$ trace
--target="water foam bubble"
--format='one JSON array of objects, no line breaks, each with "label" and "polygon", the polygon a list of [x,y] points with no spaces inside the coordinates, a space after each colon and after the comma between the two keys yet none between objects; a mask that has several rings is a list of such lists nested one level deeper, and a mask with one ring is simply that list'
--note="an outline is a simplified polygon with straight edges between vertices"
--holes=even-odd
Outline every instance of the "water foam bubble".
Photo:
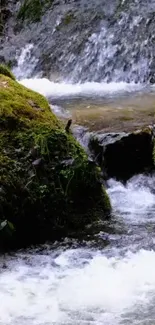
[{"label": "water foam bubble", "polygon": [[35,78],[33,79],[24,79],[20,81],[20,83],[29,88],[33,90],[37,91],[47,97],[63,97],[90,96],[98,96],[102,97],[106,96],[110,96],[114,95],[118,93],[122,93],[127,92],[127,93],[134,92],[140,90],[143,86],[139,84],[131,83],[130,84],[123,82],[116,83],[114,82],[110,83],[106,83],[88,82],[82,84],[80,83],[75,84],[67,83],[57,83],[47,80],[49,79],[44,78],[40,79]]},{"label": "water foam bubble", "polygon": [[34,45],[30,43],[27,43],[20,51],[18,50],[16,54],[16,57],[18,64],[15,68],[14,66],[13,72],[18,79],[24,78],[27,77],[27,78],[30,77],[38,61],[32,53],[33,49],[34,49]]},{"label": "water foam bubble", "polygon": [[155,182],[155,177],[149,177],[142,175],[138,175],[129,180],[125,187],[123,184],[112,179],[108,181],[109,188],[108,192],[110,196],[114,210],[119,212],[124,218],[130,222],[134,222],[134,224],[141,223],[151,220],[154,220],[155,202],[155,194],[153,190]]},{"label": "water foam bubble", "polygon": [[39,259],[40,263],[36,263],[35,258],[31,257],[31,266],[19,259],[16,259],[16,263],[10,269],[1,273],[0,280],[0,284],[1,288],[0,295],[1,302],[0,307],[0,321],[2,325],[18,324],[27,325],[30,323],[34,325],[69,325],[73,324],[78,325],[124,324],[125,321],[129,321],[136,325],[142,316],[144,321],[151,319],[150,309],[153,302],[152,298],[155,294],[155,279],[154,274],[155,256],[155,252],[151,251],[141,250],[134,254],[129,252],[123,257],[105,257],[104,252],[92,251],[82,249],[71,249],[58,253],[56,259],[52,255],[52,251],[48,256],[40,255]]}]

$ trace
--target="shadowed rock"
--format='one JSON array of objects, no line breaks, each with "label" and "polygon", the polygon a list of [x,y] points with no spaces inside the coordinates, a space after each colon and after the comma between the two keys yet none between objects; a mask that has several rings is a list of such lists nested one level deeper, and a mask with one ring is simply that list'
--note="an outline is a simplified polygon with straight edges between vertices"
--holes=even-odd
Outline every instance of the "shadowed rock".
[{"label": "shadowed rock", "polygon": [[153,152],[154,142],[153,137],[152,130],[153,129],[149,128],[144,130],[138,131],[132,133],[108,134],[99,135],[94,133],[90,138],[89,144],[89,148],[95,157],[97,163],[101,166],[104,171],[104,173],[107,178],[114,177],[120,180],[126,180],[136,174],[150,171],[153,167]]}]

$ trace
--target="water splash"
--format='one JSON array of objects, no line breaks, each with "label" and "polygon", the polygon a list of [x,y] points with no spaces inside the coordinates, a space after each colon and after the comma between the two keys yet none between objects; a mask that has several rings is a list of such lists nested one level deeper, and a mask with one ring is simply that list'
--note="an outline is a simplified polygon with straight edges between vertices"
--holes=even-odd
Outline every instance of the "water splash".
[{"label": "water splash", "polygon": [[33,78],[35,79],[24,79],[20,81],[20,83],[27,87],[39,92],[45,96],[49,98],[67,97],[86,96],[96,96],[103,97],[109,95],[107,96],[112,96],[117,94],[134,92],[140,90],[141,90],[145,87],[140,84],[135,84],[134,82],[129,84],[124,82],[116,83],[117,82],[108,83],[104,83],[90,82],[73,84],[69,83],[56,83],[52,82],[45,78],[39,79]]},{"label": "water splash", "polygon": [[61,117],[64,118],[71,118],[71,113],[70,115],[69,111],[65,110],[63,107],[56,105],[50,105],[51,109],[57,116],[61,118]]},{"label": "water splash", "polygon": [[21,51],[17,51],[16,55],[16,59],[18,63],[17,68],[16,66],[13,70],[13,72],[17,78],[18,79],[27,78],[31,76],[34,69],[37,64],[38,60],[39,59],[36,59],[33,52],[34,46],[33,44],[27,44]]},{"label": "water splash", "polygon": [[53,254],[51,250],[47,255],[42,254],[33,256],[28,254],[21,257],[17,255],[12,262],[8,262],[9,269],[1,272],[0,281],[1,289],[0,296],[1,300],[0,309],[0,321],[2,325],[9,325],[13,323],[25,325],[30,323],[34,325],[47,325],[51,324],[60,325],[91,325],[114,324],[118,325],[124,323],[141,324],[149,322],[150,325],[154,325],[154,311],[153,311],[155,291],[155,279],[154,275],[155,253],[152,251],[141,250],[136,253],[132,253],[128,252],[124,257],[106,257],[103,252],[86,249],[70,249],[63,252],[58,251]]},{"label": "water splash", "polygon": [[[71,248],[59,245],[53,245],[52,249],[48,246],[40,251],[36,250],[28,252],[20,252],[15,255],[2,257],[0,259],[1,268],[0,281],[0,298],[1,302],[0,307],[0,324],[5,325],[17,324],[24,325],[47,325],[51,324],[58,325],[101,325],[105,324],[112,325],[131,324],[154,325],[155,281],[154,273],[155,257],[155,252],[147,247],[147,243],[150,239],[147,232],[148,214],[152,213],[151,220],[155,222],[154,210],[152,208],[155,201],[154,184],[155,180],[155,176],[149,177],[139,175],[130,180],[126,186],[113,180],[109,181],[108,190],[114,209],[118,211],[123,218],[125,223],[131,227],[130,232],[130,246],[128,240],[128,232],[123,236],[119,236],[119,242],[125,243],[121,237],[126,237],[126,250],[124,251],[125,246],[119,246],[116,251],[114,246],[104,249],[99,249],[91,247]],[[145,248],[134,246],[135,239],[132,231],[134,225],[133,220],[139,225],[136,230],[136,234],[145,235]],[[155,243],[154,231],[151,233],[153,242]],[[143,234],[140,226],[143,221],[144,225]],[[2,267],[5,262],[5,268]]]},{"label": "water splash", "polygon": [[147,222],[154,222],[155,200],[155,191],[154,193],[155,178],[154,176],[150,176],[138,175],[129,180],[125,187],[123,184],[112,179],[107,182],[109,187],[108,192],[111,198],[111,201],[114,209],[118,212],[124,217],[125,221],[131,223],[135,225],[140,223],[142,226],[142,223],[146,223],[146,214],[147,216]]}]

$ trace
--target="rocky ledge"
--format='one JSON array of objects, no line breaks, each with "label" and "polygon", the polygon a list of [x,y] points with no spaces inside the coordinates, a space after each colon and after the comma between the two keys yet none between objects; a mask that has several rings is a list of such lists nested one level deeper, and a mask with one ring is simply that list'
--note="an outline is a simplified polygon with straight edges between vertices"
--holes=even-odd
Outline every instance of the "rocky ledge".
[{"label": "rocky ledge", "polygon": [[106,133],[102,134],[96,133],[91,133],[89,141],[89,148],[94,158],[98,164],[102,169],[104,173],[104,177],[107,178],[115,177],[117,179],[123,181],[127,180],[134,175],[140,173],[146,173],[151,172],[154,168],[154,127],[150,126],[141,130],[129,133],[124,132],[120,133]]},{"label": "rocky ledge", "polygon": [[40,243],[46,240],[58,239],[60,236],[67,235],[82,229],[85,225],[100,218],[106,218],[109,214],[111,208],[109,199],[103,186],[101,180],[100,170],[93,162],[89,161],[88,157],[80,145],[71,134],[67,133],[64,127],[52,112],[47,101],[43,96],[28,89],[18,83],[10,72],[4,67],[0,65],[0,217],[1,221],[0,234],[0,242],[1,246],[14,247],[19,247],[34,243]]}]

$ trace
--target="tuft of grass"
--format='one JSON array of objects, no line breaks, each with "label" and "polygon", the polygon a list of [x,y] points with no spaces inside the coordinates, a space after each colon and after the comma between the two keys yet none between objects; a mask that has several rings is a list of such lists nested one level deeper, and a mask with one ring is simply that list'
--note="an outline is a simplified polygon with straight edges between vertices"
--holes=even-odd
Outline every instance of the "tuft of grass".
[{"label": "tuft of grass", "polygon": [[63,24],[65,25],[69,25],[72,21],[74,19],[74,15],[72,12],[67,14],[66,15],[63,20]]},{"label": "tuft of grass", "polygon": [[13,80],[16,80],[15,76],[13,74],[7,66],[3,64],[0,64],[0,74],[1,74],[10,78]]},{"label": "tuft of grass", "polygon": [[53,1],[54,0],[24,0],[20,7],[16,18],[22,21],[28,20],[26,21],[31,22],[36,22],[40,21],[42,16],[47,9],[52,5]]}]

